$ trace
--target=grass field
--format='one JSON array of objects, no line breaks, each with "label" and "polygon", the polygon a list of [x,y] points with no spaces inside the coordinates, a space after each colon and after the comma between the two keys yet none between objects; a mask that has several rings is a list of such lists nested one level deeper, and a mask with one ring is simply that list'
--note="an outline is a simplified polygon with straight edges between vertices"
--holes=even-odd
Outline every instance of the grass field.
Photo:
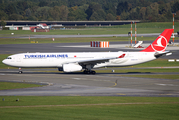
[{"label": "grass field", "polygon": [[[128,34],[128,31],[129,33],[131,29],[127,28],[85,28],[83,29],[74,29],[58,30],[50,30],[50,32],[37,32],[35,33],[30,31],[18,30],[19,31],[15,30],[4,30],[0,32],[0,37],[12,37],[21,36],[38,35],[79,35],[77,34],[84,35],[92,35],[109,34]],[[138,28],[137,31],[138,34],[147,33],[161,33],[166,28]],[[175,32],[179,30],[179,28],[175,28]],[[14,35],[11,35],[11,33],[14,33]],[[134,32],[136,30],[133,30],[133,34]]]},{"label": "grass field", "polygon": [[168,62],[168,59],[164,59],[158,58],[160,59],[157,59],[153,61],[148,62],[137,65],[134,67],[164,67],[175,66],[179,66],[179,62]]},{"label": "grass field", "polygon": [[[0,99],[5,99],[5,101],[0,101],[0,117],[2,120],[6,119],[7,120],[16,119],[20,120],[24,119],[28,120],[32,119],[36,119],[40,120],[45,119],[54,120],[58,119],[63,120],[72,120],[76,119],[81,120],[113,120],[117,119],[130,120],[128,119],[137,120],[150,119],[154,120],[156,119],[169,120],[167,119],[178,120],[179,118],[179,113],[178,115],[179,109],[179,98],[169,97],[171,98],[161,97],[111,97],[113,96],[105,97],[83,97],[77,96],[79,97],[61,96],[62,97],[56,96],[46,96],[42,97],[36,96],[1,96]],[[18,103],[15,99],[19,99]]]},{"label": "grass field", "polygon": [[[123,25],[107,27],[89,27],[81,29],[75,29],[57,30],[52,30],[49,32],[37,32],[35,33],[30,31],[26,31],[18,30],[19,31],[11,30],[6,30],[0,31],[0,37],[13,37],[22,36],[39,35],[74,35],[79,35],[77,34],[86,35],[92,35],[109,34],[129,34],[127,33],[131,31],[130,27],[132,26],[129,24],[125,25]],[[138,23],[137,26],[137,32],[138,34],[143,33],[160,33],[165,29],[174,27],[172,22],[155,22],[153,23]],[[177,22],[175,22],[175,32],[179,31],[179,23]],[[135,29],[133,29],[133,34],[135,30]],[[14,35],[11,35],[11,33],[14,33]],[[133,28],[134,28],[134,24],[133,23]]]},{"label": "grass field", "polygon": [[[30,44],[32,40],[33,41],[38,41],[38,43],[62,43],[81,42],[100,41],[128,41],[131,39],[128,37],[116,37],[98,38],[55,38],[55,41],[52,41],[52,38],[42,38],[44,39],[34,38],[29,40],[29,35],[30,36],[35,35],[79,35],[77,34],[84,35],[91,35],[110,34],[127,34],[131,31],[130,26],[131,28],[130,24],[126,24],[128,25],[123,25],[107,27],[89,27],[82,29],[76,29],[56,30],[52,30],[49,32],[39,32],[35,33],[30,31],[18,30],[4,30],[0,31],[0,37],[12,37],[10,38],[0,38],[0,44]],[[161,33],[164,29],[168,28],[172,28],[173,23],[167,22],[163,22],[157,23],[159,22],[155,22],[153,23],[138,23],[137,26],[137,32],[138,34],[147,33]],[[141,40],[144,41],[149,40],[153,40],[157,37],[137,37],[138,42],[139,41]],[[175,32],[179,31],[179,24],[177,21],[175,24]],[[26,36],[28,37],[27,39],[23,39],[17,38],[15,38],[20,36]],[[134,33],[135,29],[133,29],[133,33]],[[11,33],[14,33],[14,35],[11,35]],[[134,24],[133,23],[133,28],[134,28]],[[178,37],[174,38],[177,39],[178,39]]]},{"label": "grass field", "polygon": [[[0,32],[0,37],[14,37],[21,36],[38,35],[76,35],[80,34],[81,35],[92,35],[109,34],[128,34],[129,31],[130,33],[130,29],[128,28],[85,28],[83,29],[74,29],[58,30],[50,30],[50,32],[37,32],[35,33],[30,31],[18,30],[19,31],[15,30],[4,30]],[[165,29],[163,28],[138,28],[137,31],[138,34],[147,33],[160,33]],[[178,31],[179,29],[179,28],[175,28],[177,29],[174,31]],[[14,35],[11,35],[11,33],[14,33]],[[134,34],[134,29],[133,32]]]},{"label": "grass field", "polygon": [[12,82],[14,83],[10,82],[0,82],[0,90],[5,90],[12,89],[25,88],[38,87],[42,87],[42,85],[32,84],[28,83],[30,84],[26,83],[16,83]]},{"label": "grass field", "polygon": [[[137,28],[164,28],[162,29],[172,28],[173,26],[173,22],[145,22],[143,23],[138,23],[136,24]],[[131,24],[127,24],[125,25],[120,25],[116,26],[106,27],[107,28],[131,28]],[[178,22],[174,22],[175,28],[178,28],[179,27],[179,23]],[[133,24],[132,26],[134,29],[135,25],[135,24]]]},{"label": "grass field", "polygon": [[168,79],[179,80],[179,75],[177,74],[166,75],[162,74],[152,75],[146,74],[148,75],[119,75],[122,76],[132,77],[143,78],[149,78],[162,79]]}]

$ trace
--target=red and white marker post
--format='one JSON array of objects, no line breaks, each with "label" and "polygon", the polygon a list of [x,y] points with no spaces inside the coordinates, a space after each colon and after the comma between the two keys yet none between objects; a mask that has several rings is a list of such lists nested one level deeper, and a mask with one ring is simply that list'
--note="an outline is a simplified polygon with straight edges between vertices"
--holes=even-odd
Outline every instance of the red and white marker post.
[{"label": "red and white marker post", "polygon": [[136,21],[135,24],[135,45],[137,40],[136,33],[137,35],[136,26]]},{"label": "red and white marker post", "polygon": [[173,13],[173,44],[174,42],[174,14],[176,13]]},{"label": "red and white marker post", "polygon": [[131,22],[131,46],[132,44],[132,20]]}]

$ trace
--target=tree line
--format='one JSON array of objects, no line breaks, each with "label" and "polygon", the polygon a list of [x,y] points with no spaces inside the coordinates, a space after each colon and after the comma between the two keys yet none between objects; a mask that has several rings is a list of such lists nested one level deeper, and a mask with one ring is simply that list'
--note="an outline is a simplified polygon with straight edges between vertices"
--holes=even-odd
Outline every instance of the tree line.
[{"label": "tree line", "polygon": [[164,22],[172,20],[172,13],[176,13],[175,20],[179,20],[179,0],[0,0],[0,20],[4,21],[5,20],[19,20],[42,21],[102,21],[125,20],[137,20],[157,22]]}]

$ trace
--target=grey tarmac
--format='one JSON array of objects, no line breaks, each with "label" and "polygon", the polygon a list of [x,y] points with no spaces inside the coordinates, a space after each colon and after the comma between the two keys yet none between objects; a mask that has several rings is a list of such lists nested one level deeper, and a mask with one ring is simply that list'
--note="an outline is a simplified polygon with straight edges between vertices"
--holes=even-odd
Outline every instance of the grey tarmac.
[{"label": "grey tarmac", "polygon": [[[23,70],[26,71],[22,74],[18,74],[16,70],[2,70],[1,68],[0,75],[0,81],[15,82],[20,82],[40,84],[47,84],[46,86],[35,88],[16,89],[12,90],[1,90],[0,96],[166,96],[179,97],[179,80],[159,79],[140,78],[130,77],[123,77],[120,75],[127,75],[125,74],[131,75],[136,73],[99,73],[95,75],[86,75],[81,73],[83,72],[71,73],[51,72],[47,72],[43,69],[40,71],[39,69],[35,69]],[[158,73],[145,73],[152,75]],[[137,73],[138,75],[142,73]]]}]

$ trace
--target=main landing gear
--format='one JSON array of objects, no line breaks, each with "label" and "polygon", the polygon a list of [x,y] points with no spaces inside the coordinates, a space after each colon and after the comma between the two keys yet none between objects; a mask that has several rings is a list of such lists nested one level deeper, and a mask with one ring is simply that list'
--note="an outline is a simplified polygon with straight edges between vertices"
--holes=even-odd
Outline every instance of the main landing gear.
[{"label": "main landing gear", "polygon": [[91,70],[84,70],[83,73],[86,74],[94,74],[92,75],[96,74],[96,72]]},{"label": "main landing gear", "polygon": [[94,65],[89,65],[91,64],[87,65],[86,64],[84,72],[82,73],[87,74],[94,74],[92,75],[96,74],[96,72],[91,70],[92,69]]},{"label": "main landing gear", "polygon": [[22,74],[23,73],[21,69],[22,68],[19,68],[19,72],[17,73]]}]

